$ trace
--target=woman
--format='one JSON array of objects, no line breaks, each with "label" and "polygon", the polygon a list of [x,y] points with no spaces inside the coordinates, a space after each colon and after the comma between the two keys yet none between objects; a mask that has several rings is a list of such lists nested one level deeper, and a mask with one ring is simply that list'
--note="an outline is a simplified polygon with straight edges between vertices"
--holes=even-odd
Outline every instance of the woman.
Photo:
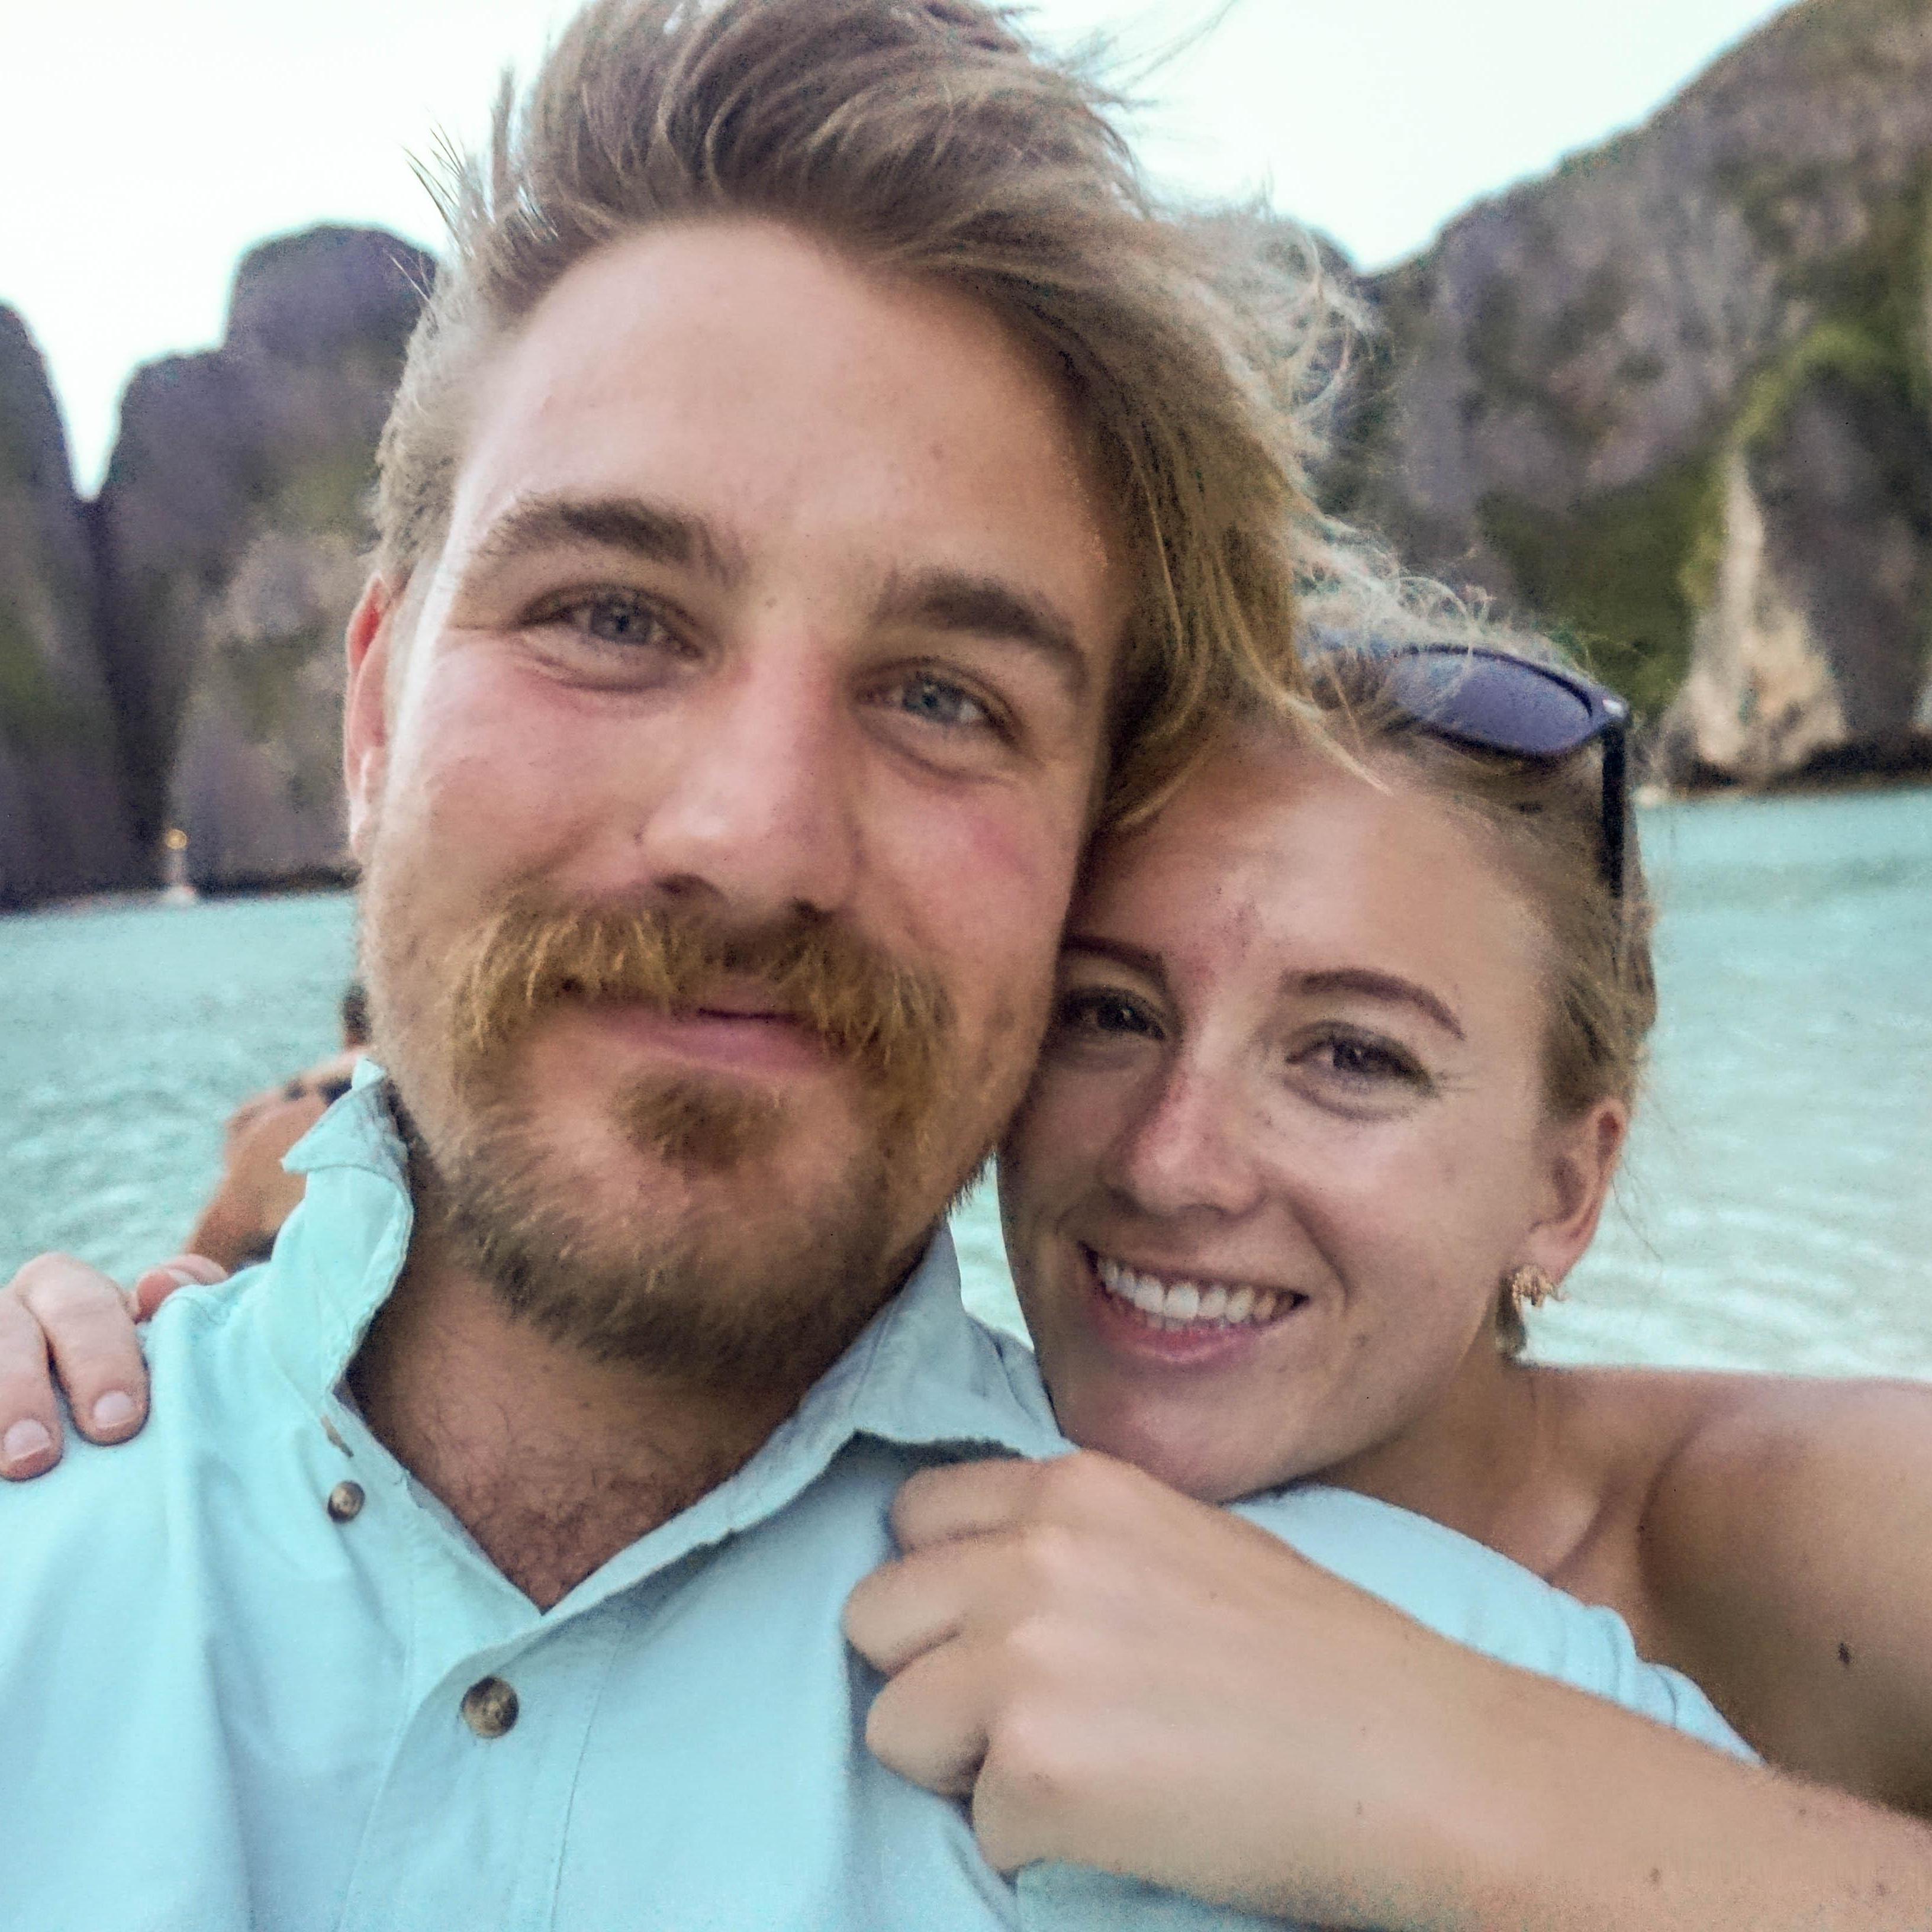
[{"label": "woman", "polygon": [[[1903,1813],[1932,1808],[1932,1403],[1919,1388],[1533,1366],[1520,1361],[1520,1304],[1544,1299],[1590,1243],[1622,1148],[1654,1002],[1641,872],[1625,845],[1619,720],[1599,692],[1524,660],[1425,647],[1330,654],[1314,671],[1332,749],[1266,720],[1247,722],[1148,827],[1111,842],[1069,927],[1056,1026],[1002,1161],[1003,1210],[1016,1282],[1063,1428],[1206,1502],[1257,1496],[1313,1475],[1420,1514],[1624,1618],[1644,1654],[1688,1673],[1772,1762]],[[1648,1728],[1370,1616],[1316,1576],[1110,1477],[1094,1498],[1040,1501],[1036,1476],[988,1467],[922,1476],[902,1514],[912,1554],[854,1600],[854,1635],[894,1678],[873,1724],[886,1760],[940,1789],[968,1785],[1001,1863],[1046,1856],[1101,1865],[1249,1906],[1355,1924],[1896,1924],[1932,1923],[1932,1839],[1908,1820],[1735,1769]],[[1054,1550],[1045,1582],[1012,1548],[1017,1531]],[[986,1771],[1013,1734],[1024,1764]]]},{"label": "woman", "polygon": [[[1268,718],[1247,719],[1151,823],[1108,843],[1070,929],[1056,1025],[1002,1161],[1003,1206],[1016,1276],[1062,1426],[1100,1456],[928,1472],[900,1499],[902,1559],[861,1587],[848,1617],[853,1640],[892,1680],[874,1703],[868,1738],[886,1761],[934,1789],[970,1794],[988,1853],[1004,1867],[1090,1866],[1256,1912],[1352,1925],[1892,1926],[1932,1923],[1932,1837],[1905,1813],[1932,1810],[1932,1439],[1923,1390],[1748,1378],[1544,1370],[1520,1361],[1520,1306],[1550,1294],[1588,1245],[1615,1173],[1654,1006],[1640,870],[1625,848],[1619,714],[1594,688],[1513,656],[1402,647],[1330,650],[1314,678],[1331,744]],[[1286,1488],[1313,1475],[1472,1540],[1628,1624],[1643,1654],[1701,1682],[1749,1743],[1796,1778],[1772,1778],[1613,1708],[1434,1638],[1210,1503],[1292,1532],[1328,1492]],[[1168,1923],[1152,1897],[1084,1894],[1095,1922]],[[55,1349],[94,1375],[80,1325]],[[112,1324],[118,1308],[76,1297],[74,1311]]]}]

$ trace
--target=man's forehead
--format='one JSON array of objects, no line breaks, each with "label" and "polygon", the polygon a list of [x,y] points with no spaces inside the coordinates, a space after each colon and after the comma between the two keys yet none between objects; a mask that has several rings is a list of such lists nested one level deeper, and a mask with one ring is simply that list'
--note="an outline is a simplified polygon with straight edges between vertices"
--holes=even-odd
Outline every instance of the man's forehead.
[{"label": "man's forehead", "polygon": [[1067,604],[1078,635],[1118,634],[1129,573],[1115,520],[1095,482],[1066,399],[1001,323],[963,297],[884,278],[771,224],[733,224],[634,239],[580,266],[480,373],[473,434],[456,493],[451,534],[465,557],[490,544],[536,500],[651,502],[675,512],[715,554],[742,560],[772,542],[835,542],[855,552],[872,540],[878,574],[929,565],[1028,579]]}]

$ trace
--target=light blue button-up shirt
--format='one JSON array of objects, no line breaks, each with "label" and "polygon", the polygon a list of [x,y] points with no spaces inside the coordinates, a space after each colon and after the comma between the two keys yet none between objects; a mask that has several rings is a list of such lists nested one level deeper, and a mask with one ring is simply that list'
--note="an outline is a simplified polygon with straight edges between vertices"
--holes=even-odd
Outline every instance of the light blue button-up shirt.
[{"label": "light blue button-up shirt", "polygon": [[[266,1267],[220,1288],[178,1294],[150,1328],[154,1417],[134,1444],[106,1452],[79,1442],[48,1478],[0,1491],[0,1928],[52,1932],[958,1932],[1138,1923],[1161,1900],[1093,1875],[1041,1870],[1014,1887],[983,1865],[959,1808],[901,1781],[865,1751],[862,1721],[877,1682],[842,1642],[838,1616],[852,1585],[890,1554],[887,1506],[907,1474],[938,1459],[1064,1450],[1027,1352],[966,1318],[946,1240],[740,1473],[608,1563],[546,1613],[515,1590],[374,1437],[340,1394],[346,1366],[402,1268],[412,1226],[404,1160],[376,1082],[365,1078],[297,1150],[309,1190]],[[1268,1526],[1356,1550],[1365,1582],[1428,1621],[1508,1655],[1513,1630],[1543,1668],[1568,1612],[1601,1620],[1480,1546],[1366,1499],[1312,1490],[1250,1507]]]}]

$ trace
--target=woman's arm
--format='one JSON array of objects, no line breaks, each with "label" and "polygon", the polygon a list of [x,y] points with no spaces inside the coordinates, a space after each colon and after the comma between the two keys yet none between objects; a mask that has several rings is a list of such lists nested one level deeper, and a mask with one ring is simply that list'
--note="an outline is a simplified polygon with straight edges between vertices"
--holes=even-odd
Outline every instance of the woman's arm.
[{"label": "woman's arm", "polygon": [[88,1438],[105,1444],[136,1435],[146,1418],[147,1378],[135,1330],[178,1286],[218,1282],[264,1252],[303,1195],[303,1180],[283,1170],[282,1157],[350,1085],[362,1048],[348,1046],[286,1082],[245,1100],[226,1122],[223,1175],[188,1240],[192,1252],[145,1271],[127,1298],[107,1275],[68,1255],[45,1253],[26,1264],[0,1294],[0,1479],[21,1480],[44,1473],[60,1460],[64,1430],[55,1382],[68,1397],[75,1426]]},{"label": "woman's arm", "polygon": [[1664,1468],[1644,1514],[1642,1544],[1645,1582],[1675,1654],[1768,1760],[1833,1786],[1932,1817],[1932,1390],[1904,1384],[1738,1377],[1700,1419]]},{"label": "woman's arm", "polygon": [[1932,1833],[1911,1819],[1732,1760],[1612,1706],[1463,1649],[1322,1571],[1251,1524],[1184,1498],[1125,1466],[1085,1454],[1050,1464],[982,1463],[920,1474],[903,1491],[894,1517],[904,1555],[859,1587],[847,1612],[854,1645],[890,1678],[871,1712],[867,1739],[884,1761],[929,1789],[971,1797],[975,1827],[988,1858],[1004,1870],[1042,1858],[1096,1866],[1246,1910],[1333,1925],[1396,1928],[1916,1928],[1932,1924]]},{"label": "woman's arm", "polygon": [[[1276,1915],[1382,1927],[1920,1928],[1932,1924],[1932,1832],[1838,1790],[1746,1768],[1610,1705],[1463,1650],[1318,1569],[1254,1526],[1180,1497],[1122,1464],[1082,1455],[1049,1465],[997,1462],[930,1472],[907,1486],[895,1514],[905,1556],[860,1586],[848,1614],[854,1644],[893,1679],[875,1702],[868,1736],[884,1761],[930,1788],[970,1795],[987,1855],[1007,1869],[1041,1857],[1087,1864]],[[1645,1523],[1653,1585],[1689,1667],[1769,1756],[1870,1797],[1923,1808],[1932,1718],[1926,1553],[1932,1549],[1932,1394],[1908,1388],[1774,1384],[1708,1418],[1666,1468]],[[58,1430],[48,1371],[49,1340],[70,1390],[146,1390],[128,1308],[106,1276],[70,1258],[43,1257],[0,1294],[0,1441],[22,1418]],[[184,1280],[219,1279],[219,1270],[187,1257],[142,1277],[142,1312]]]},{"label": "woman's arm", "polygon": [[0,1293],[0,1478],[20,1481],[41,1474],[58,1462],[64,1428],[55,1377],[82,1433],[98,1443],[118,1442],[137,1433],[146,1416],[148,1378],[136,1329],[178,1286],[220,1281],[226,1271],[199,1256],[182,1256],[145,1272],[128,1298],[103,1272],[71,1256],[47,1253],[26,1264]]}]

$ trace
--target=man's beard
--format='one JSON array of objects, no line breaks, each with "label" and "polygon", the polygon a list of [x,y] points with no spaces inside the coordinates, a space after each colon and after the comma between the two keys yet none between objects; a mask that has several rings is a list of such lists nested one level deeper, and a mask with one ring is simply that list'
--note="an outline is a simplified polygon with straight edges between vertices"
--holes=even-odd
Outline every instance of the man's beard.
[{"label": "man's beard", "polygon": [[[681,909],[556,906],[524,891],[430,961],[424,935],[411,931],[407,884],[378,863],[368,880],[364,944],[378,1052],[395,1076],[421,1199],[468,1264],[514,1313],[558,1342],[599,1359],[636,1362],[695,1385],[745,1390],[804,1385],[833,1359],[886,1297],[929,1200],[932,1220],[985,1153],[981,1144],[940,1149],[955,1028],[945,989],[831,919],[803,916],[755,928],[729,927]],[[669,1176],[683,1206],[670,1210],[642,1189],[627,1212],[603,1211],[515,1092],[518,1049],[544,1016],[572,1006],[624,1002],[673,1016],[694,1014],[724,986],[796,1022],[854,1076],[862,1103],[856,1150],[834,1179],[800,1200],[783,1185],[776,1157],[813,1131],[796,1099],[770,1086],[688,1070],[643,1073],[620,1094],[610,1124],[620,1142]]]}]

